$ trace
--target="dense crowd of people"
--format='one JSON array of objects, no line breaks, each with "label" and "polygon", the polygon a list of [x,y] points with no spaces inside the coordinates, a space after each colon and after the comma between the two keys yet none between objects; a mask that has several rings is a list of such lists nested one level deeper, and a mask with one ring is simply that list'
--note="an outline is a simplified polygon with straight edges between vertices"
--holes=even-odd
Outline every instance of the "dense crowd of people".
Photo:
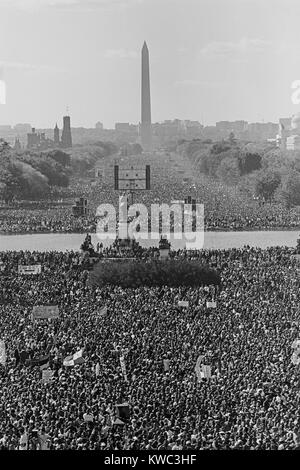
[{"label": "dense crowd of people", "polygon": [[[186,257],[199,260],[218,270],[222,279],[221,289],[216,291],[207,286],[199,288],[148,288],[93,287],[89,286],[89,273],[82,268],[80,252],[0,252],[0,339],[6,347],[0,355],[0,448],[5,449],[100,449],[104,450],[129,449],[260,449],[299,449],[300,416],[299,403],[299,366],[291,361],[294,341],[299,338],[299,264],[290,257],[294,249],[277,247],[265,249],[245,247],[240,249],[189,252],[182,250],[172,254],[177,258]],[[59,318],[33,320],[32,308],[41,305],[58,305]],[[211,366],[211,377],[199,379],[194,368],[200,355],[203,363]],[[34,275],[18,274],[18,265],[42,265],[42,273]],[[83,361],[64,366],[65,358],[82,350]],[[49,382],[42,380],[45,370],[52,373]],[[207,308],[207,301],[216,301],[215,308]],[[179,306],[178,301],[188,301],[188,307]]]},{"label": "dense crowd of people", "polygon": [[[205,175],[197,175],[196,179],[190,162],[177,155],[170,156],[153,154],[149,157],[139,157],[138,166],[149,163],[151,167],[151,190],[135,192],[134,202],[145,204],[149,210],[152,203],[169,204],[174,200],[183,200],[186,196],[191,196],[196,199],[197,203],[204,205],[205,221],[205,229],[209,231],[222,230],[238,231],[243,230],[276,230],[280,229],[291,230],[300,228],[300,207],[292,208],[288,210],[279,204],[273,203],[263,203],[247,196],[234,187],[230,187]],[[96,211],[100,204],[109,203],[118,208],[118,199],[122,192],[114,190],[113,165],[107,161],[108,169],[103,177],[93,180],[92,178],[72,179],[69,187],[55,190],[55,195],[65,203],[60,206],[55,205],[53,199],[43,202],[44,207],[22,208],[15,206],[7,208],[0,208],[0,233],[39,233],[48,232],[83,233],[87,231],[95,232],[97,225]],[[88,198],[89,212],[88,216],[75,217],[72,212],[72,206],[76,198],[81,196]],[[189,177],[184,179],[183,170]],[[126,162],[119,161],[120,166]]]}]

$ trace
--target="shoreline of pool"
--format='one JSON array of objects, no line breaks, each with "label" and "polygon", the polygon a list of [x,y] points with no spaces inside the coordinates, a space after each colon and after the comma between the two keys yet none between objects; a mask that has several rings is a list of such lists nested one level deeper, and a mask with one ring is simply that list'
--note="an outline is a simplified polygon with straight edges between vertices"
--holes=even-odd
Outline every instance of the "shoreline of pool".
[{"label": "shoreline of pool", "polygon": [[[281,246],[296,247],[300,234],[298,230],[280,231],[256,231],[253,230],[249,231],[208,231],[204,232],[204,237],[199,239],[199,249],[227,249],[240,248],[247,246],[262,248],[267,248],[273,246]],[[79,233],[44,233],[4,235],[0,234],[0,252],[7,251],[79,251],[81,245],[84,240],[86,231]],[[184,248],[185,240],[178,240],[171,237],[169,241],[171,242],[171,248],[175,250]],[[91,233],[92,243],[96,246],[98,242],[102,242],[105,247],[111,245],[111,240],[103,240],[94,233]],[[139,243],[146,248],[158,246],[159,238],[152,240],[139,240]],[[193,248],[190,244],[187,248]]]}]

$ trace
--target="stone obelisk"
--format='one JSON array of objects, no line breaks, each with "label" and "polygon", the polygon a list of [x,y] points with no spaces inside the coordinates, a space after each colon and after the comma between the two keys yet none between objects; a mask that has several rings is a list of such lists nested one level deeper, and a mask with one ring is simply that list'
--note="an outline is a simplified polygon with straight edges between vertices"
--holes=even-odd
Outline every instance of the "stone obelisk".
[{"label": "stone obelisk", "polygon": [[148,151],[152,150],[152,138],[151,115],[150,87],[149,66],[149,53],[148,48],[146,42],[144,42],[142,50],[142,73],[141,96],[141,144],[144,150]]}]

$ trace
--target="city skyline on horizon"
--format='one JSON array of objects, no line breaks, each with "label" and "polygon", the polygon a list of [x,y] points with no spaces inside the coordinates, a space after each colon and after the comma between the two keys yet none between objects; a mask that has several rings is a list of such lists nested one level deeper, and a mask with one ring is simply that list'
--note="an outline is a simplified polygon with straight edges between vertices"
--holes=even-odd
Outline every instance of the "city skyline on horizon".
[{"label": "city skyline on horizon", "polygon": [[[288,0],[283,10],[279,0],[230,0],[223,2],[216,0],[186,0],[184,6],[180,0],[122,0],[106,2],[102,0],[69,2],[65,0],[22,0],[0,0],[0,14],[4,21],[0,33],[0,62],[4,68],[6,88],[6,104],[0,105],[0,125],[27,122],[38,128],[51,128],[59,116],[64,116],[68,105],[73,127],[93,128],[98,120],[109,130],[117,122],[140,123],[140,49],[146,40],[151,54],[151,79],[152,123],[175,119],[199,121],[203,125],[214,125],[218,121],[278,122],[279,117],[288,117],[300,111],[300,105],[293,105],[291,83],[300,76],[299,43],[300,35],[297,24],[297,10],[300,14],[300,7],[295,0]],[[54,24],[55,38],[50,34]],[[278,27],[282,33],[278,41]]]},{"label": "city skyline on horizon", "polygon": [[[0,123],[0,128],[9,126],[13,130],[15,126],[24,125],[29,125],[33,128],[39,131],[42,130],[54,130],[57,124],[59,129],[63,128],[63,118],[56,120],[54,125],[50,125],[46,127],[41,127],[36,123],[26,122],[4,123]],[[237,123],[238,122],[245,122],[248,124],[280,124],[278,120],[285,119],[291,119],[293,115],[289,116],[280,116],[277,121],[254,121],[234,119],[232,120],[221,120],[216,122],[202,127],[216,127],[216,124],[223,122]],[[168,123],[173,123],[177,120],[181,122],[197,122],[202,125],[202,122],[197,120],[173,118],[174,119],[167,119],[160,121],[152,122],[152,126]],[[99,130],[105,130],[112,131],[116,130],[115,127],[116,124],[128,124],[134,126],[140,126],[142,122],[134,122],[124,121],[122,122],[118,121],[113,124],[112,127],[105,127],[103,124],[103,129]],[[76,129],[97,129],[96,124],[100,123],[102,124],[104,123],[98,120],[94,125],[89,127],[84,125],[79,125],[77,126],[72,124],[72,116],[70,113],[69,117],[71,118],[71,128]]]}]

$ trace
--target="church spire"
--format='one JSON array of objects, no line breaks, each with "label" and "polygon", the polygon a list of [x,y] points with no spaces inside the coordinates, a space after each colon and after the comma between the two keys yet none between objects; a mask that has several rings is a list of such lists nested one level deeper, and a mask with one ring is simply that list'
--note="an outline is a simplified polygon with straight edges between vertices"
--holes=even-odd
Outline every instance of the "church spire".
[{"label": "church spire", "polygon": [[60,138],[59,133],[59,129],[57,125],[57,122],[56,125],[54,129],[54,143],[58,146],[59,146]]}]

